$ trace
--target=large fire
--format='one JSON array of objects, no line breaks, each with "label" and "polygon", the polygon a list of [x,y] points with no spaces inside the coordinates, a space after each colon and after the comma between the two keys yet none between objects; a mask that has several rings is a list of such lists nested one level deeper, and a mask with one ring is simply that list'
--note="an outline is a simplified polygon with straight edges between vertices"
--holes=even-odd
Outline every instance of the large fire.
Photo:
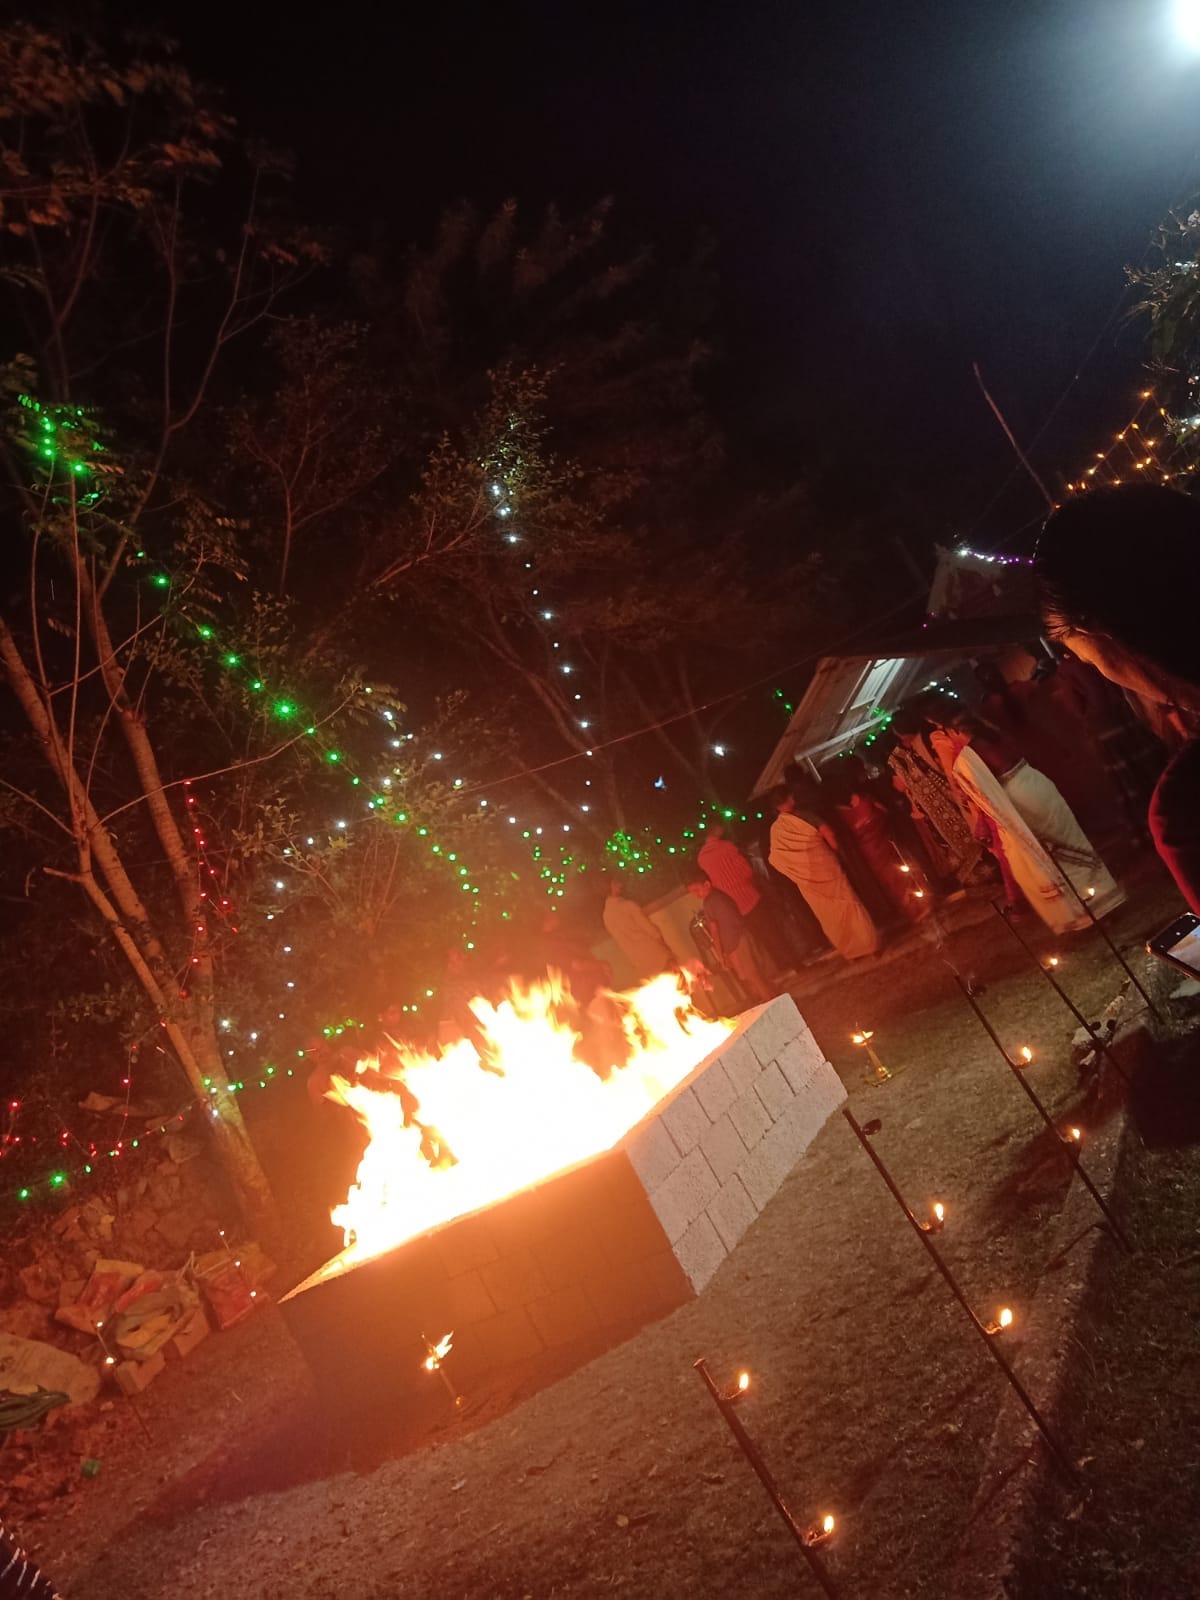
[{"label": "large fire", "polygon": [[346,1202],[332,1210],[332,1221],[345,1231],[345,1249],[328,1267],[335,1271],[382,1253],[461,1214],[486,1206],[612,1146],[729,1034],[732,1023],[705,1019],[693,1008],[673,975],[665,974],[624,995],[600,994],[583,1015],[556,977],[527,988],[514,984],[498,1006],[477,998],[471,1008],[479,1023],[478,1046],[461,1039],[435,1056],[398,1046],[395,1058],[360,1060],[355,1082],[335,1076],[329,1096],[355,1110],[370,1138]]}]

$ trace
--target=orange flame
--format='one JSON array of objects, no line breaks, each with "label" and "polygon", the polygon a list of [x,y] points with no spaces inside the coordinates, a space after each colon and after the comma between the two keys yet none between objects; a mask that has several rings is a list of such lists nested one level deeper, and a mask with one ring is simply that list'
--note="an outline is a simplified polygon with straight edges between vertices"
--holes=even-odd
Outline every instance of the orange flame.
[{"label": "orange flame", "polygon": [[[345,1203],[334,1208],[331,1220],[344,1231],[345,1249],[321,1270],[321,1277],[387,1251],[462,1214],[484,1207],[613,1146],[727,1037],[735,1024],[699,1016],[672,974],[663,974],[625,995],[601,994],[587,1010],[609,1066],[603,1078],[574,1054],[582,1035],[569,1018],[578,1013],[565,985],[557,977],[526,988],[512,981],[507,998],[495,1006],[480,997],[470,1003],[485,1042],[486,1068],[472,1045],[461,1039],[436,1056],[406,1048],[393,1075],[404,1081],[406,1096],[335,1075],[328,1096],[354,1110],[371,1136]],[[379,1067],[373,1059],[359,1063],[359,1072]]]},{"label": "orange flame", "polygon": [[428,1353],[422,1364],[426,1371],[433,1372],[439,1368],[442,1361],[448,1354],[453,1347],[452,1342],[453,1332],[447,1334],[435,1344],[427,1345]]}]

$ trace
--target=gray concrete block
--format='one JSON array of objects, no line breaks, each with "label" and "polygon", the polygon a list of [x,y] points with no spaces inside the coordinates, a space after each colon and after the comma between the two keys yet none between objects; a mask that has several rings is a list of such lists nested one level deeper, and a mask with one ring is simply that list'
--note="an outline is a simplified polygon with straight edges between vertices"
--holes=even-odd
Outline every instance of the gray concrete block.
[{"label": "gray concrete block", "polygon": [[731,1252],[754,1220],[759,1210],[739,1177],[736,1173],[725,1183],[706,1209],[706,1213],[713,1224],[726,1250]]}]

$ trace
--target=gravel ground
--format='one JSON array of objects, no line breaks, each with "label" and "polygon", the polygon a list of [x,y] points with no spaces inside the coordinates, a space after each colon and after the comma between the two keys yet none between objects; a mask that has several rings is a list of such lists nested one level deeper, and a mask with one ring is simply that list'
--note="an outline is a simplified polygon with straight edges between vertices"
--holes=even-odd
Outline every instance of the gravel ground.
[{"label": "gravel ground", "polygon": [[[23,1532],[68,1594],[95,1600],[193,1600],[212,1595],[517,1597],[714,1594],[767,1600],[809,1590],[810,1581],[691,1368],[702,1354],[721,1378],[747,1366],[754,1382],[742,1415],[802,1517],[835,1511],[839,1528],[826,1556],[846,1594],[893,1600],[943,1589],[970,1506],[998,1402],[998,1378],[841,1118],[835,1116],[701,1299],[535,1394],[479,1396],[472,1415],[456,1423],[427,1385],[417,1420],[395,1430],[390,1457],[363,1471],[341,1470],[322,1440],[301,1364],[275,1313],[206,1345],[140,1401],[156,1443],[145,1446],[126,1407],[116,1410],[102,1475]],[[940,1197],[949,1215],[943,1248],[982,1315],[1006,1303],[1016,1309],[1015,1357],[1070,1171],[959,994],[937,948],[919,933],[875,964],[806,974],[798,1003],[848,1086],[856,1115],[883,1119],[876,1146],[916,1208]],[[1033,1079],[1055,1113],[1089,1128],[1089,1101],[1068,1058],[1074,1021],[986,907],[954,908],[953,959],[987,984],[982,1003],[1008,1047],[1034,1046]],[[1121,976],[1092,932],[1055,944],[1063,980],[1091,1015],[1115,994]],[[1113,923],[1130,947],[1167,919],[1176,900],[1154,875]],[[849,1033],[870,1026],[893,1081],[869,1087]]]}]

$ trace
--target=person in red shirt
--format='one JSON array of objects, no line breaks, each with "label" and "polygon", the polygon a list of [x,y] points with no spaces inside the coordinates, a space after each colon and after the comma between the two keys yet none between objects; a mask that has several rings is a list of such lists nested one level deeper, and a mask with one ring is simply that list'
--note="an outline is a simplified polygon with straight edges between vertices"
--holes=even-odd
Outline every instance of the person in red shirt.
[{"label": "person in red shirt", "polygon": [[697,854],[697,865],[711,884],[729,898],[744,921],[756,943],[768,958],[778,963],[781,944],[781,936],[771,909],[760,887],[753,867],[739,847],[729,838],[723,824],[711,821],[707,826],[705,841]]},{"label": "person in red shirt", "polygon": [[[1200,727],[1200,635],[1197,631],[1197,571],[1200,564],[1200,502],[1165,485],[1139,484],[1090,491],[1062,505],[1044,524],[1033,562],[1048,634],[1118,686],[1166,710],[1182,726]],[[1192,910],[1200,913],[1200,737],[1193,733],[1164,770],[1151,799],[1149,825],[1156,848]]]}]

